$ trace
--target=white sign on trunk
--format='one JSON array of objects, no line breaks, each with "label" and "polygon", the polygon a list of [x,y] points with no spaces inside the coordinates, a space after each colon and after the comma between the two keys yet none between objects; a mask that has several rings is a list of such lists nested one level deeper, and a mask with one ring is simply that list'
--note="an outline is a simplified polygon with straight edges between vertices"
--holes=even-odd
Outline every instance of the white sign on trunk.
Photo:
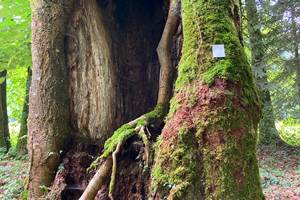
[{"label": "white sign on trunk", "polygon": [[225,49],[223,44],[218,44],[216,45],[212,45],[213,58],[220,58],[225,57]]}]

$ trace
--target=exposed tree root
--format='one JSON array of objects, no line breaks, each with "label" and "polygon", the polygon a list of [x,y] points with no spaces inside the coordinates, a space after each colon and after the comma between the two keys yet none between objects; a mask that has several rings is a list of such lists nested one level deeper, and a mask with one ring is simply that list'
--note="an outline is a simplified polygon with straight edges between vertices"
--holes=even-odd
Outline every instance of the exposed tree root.
[{"label": "exposed tree root", "polygon": [[180,0],[173,1],[170,1],[170,6],[167,20],[161,40],[158,46],[157,51],[161,68],[159,83],[159,91],[157,105],[154,110],[122,126],[114,132],[114,134],[105,142],[103,154],[99,157],[106,160],[101,166],[90,182],[80,199],[81,200],[93,200],[98,191],[105,182],[105,179],[109,176],[110,170],[111,172],[109,195],[110,199],[113,200],[113,194],[115,186],[117,167],[117,156],[120,152],[125,142],[132,136],[137,135],[141,138],[145,146],[144,160],[147,167],[150,165],[150,142],[144,130],[149,126],[157,127],[161,125],[168,111],[169,103],[172,93],[174,69],[172,67],[171,52],[173,35],[174,36],[178,27],[180,8]]},{"label": "exposed tree root", "polygon": [[149,165],[149,159],[150,145],[149,140],[145,132],[145,127],[150,125],[154,126],[158,126],[162,124],[166,112],[165,108],[161,106],[157,106],[154,110],[124,125],[114,132],[113,136],[106,142],[104,147],[104,151],[100,158],[105,160],[90,182],[79,200],[93,200],[100,188],[105,184],[105,180],[109,177],[111,171],[111,175],[109,189],[109,196],[111,200],[113,200],[113,194],[115,186],[116,175],[117,169],[117,157],[126,141],[132,136],[137,135],[142,138],[145,145],[145,162],[148,167]]},{"label": "exposed tree root", "polygon": [[146,127],[142,126],[140,129],[139,133],[138,134],[141,138],[145,146],[145,149],[144,158],[143,158],[147,168],[148,166],[149,168],[150,162],[150,143],[148,138],[145,132]]},{"label": "exposed tree root", "polygon": [[105,160],[105,161],[100,167],[99,169],[89,183],[87,187],[82,195],[79,200],[94,200],[95,197],[100,188],[104,185],[106,180],[109,176],[112,166],[112,161],[111,157],[110,157]]},{"label": "exposed tree root", "polygon": [[113,152],[112,157],[113,161],[111,177],[110,181],[109,192],[109,197],[111,200],[115,199],[113,198],[113,194],[115,187],[116,176],[117,166],[117,156],[120,152],[123,145],[124,145],[125,141],[121,141],[123,142],[120,142],[117,146],[116,150]]}]

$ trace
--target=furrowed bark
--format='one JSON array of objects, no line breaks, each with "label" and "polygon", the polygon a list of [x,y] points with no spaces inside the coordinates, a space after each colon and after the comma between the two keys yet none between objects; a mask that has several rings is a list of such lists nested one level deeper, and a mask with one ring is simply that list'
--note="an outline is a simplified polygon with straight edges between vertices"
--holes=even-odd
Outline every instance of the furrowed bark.
[{"label": "furrowed bark", "polygon": [[262,118],[259,124],[259,142],[262,144],[273,144],[281,140],[280,139],[278,133],[275,126],[275,120],[273,108],[270,93],[268,89],[268,84],[266,66],[267,65],[264,58],[265,54],[262,37],[261,35],[258,15],[255,0],[246,0],[246,7],[248,22],[248,29],[250,36],[250,43],[252,58],[252,65],[259,89],[259,94],[263,104],[262,114]]},{"label": "furrowed bark", "polygon": [[[172,95],[173,76],[175,69],[172,68],[171,52],[172,44],[172,39],[176,32],[178,27],[180,8],[180,0],[176,1],[171,1],[167,21],[160,42],[157,49],[158,54],[161,67],[160,71],[159,88],[158,99],[156,108],[152,111],[132,121],[127,124],[129,128],[126,129],[126,124],[116,131],[113,136],[108,141],[105,145],[109,146],[109,142],[114,136],[118,136],[118,134],[121,134],[129,129],[134,129],[132,133],[127,136],[123,137],[114,147],[117,149],[112,152],[106,153],[104,149],[104,155],[109,157],[106,159],[113,159],[112,172],[110,183],[110,188],[109,195],[110,199],[114,199],[113,195],[116,175],[117,165],[117,160],[116,156],[121,150],[121,148],[127,139],[135,134],[139,134],[145,144],[145,161],[147,166],[149,163],[149,148],[148,139],[143,135],[139,132],[144,131],[145,126],[161,124],[163,123],[163,120],[168,108],[169,102]],[[100,189],[102,185],[95,185],[103,176],[107,176],[107,171],[102,171],[103,165],[102,165],[92,179],[80,199],[83,200],[87,196],[92,199],[94,198],[96,194],[92,188]],[[123,131],[122,127],[125,128]]]},{"label": "furrowed bark", "polygon": [[29,128],[28,148],[31,163],[29,177],[29,187],[30,199],[39,199],[47,190],[53,180],[60,161],[60,155],[63,150],[65,139],[69,134],[69,107],[68,90],[67,71],[65,59],[65,48],[64,44],[67,21],[73,4],[73,0],[64,1],[60,0],[54,2],[52,1],[37,0],[32,2],[32,55],[33,59],[32,76],[32,83],[30,88],[28,130]]},{"label": "furrowed bark", "polygon": [[0,79],[3,79],[3,82],[0,83],[0,146],[1,150],[3,148],[6,153],[9,150],[10,146],[8,120],[7,110],[7,106],[6,99],[7,101],[6,94],[6,74],[7,74],[6,70],[4,70],[0,72]]},{"label": "furrowed bark", "polygon": [[156,105],[158,86],[159,63],[155,50],[160,39],[161,33],[163,29],[164,17],[162,6],[163,0],[152,1],[146,0],[137,1],[133,0],[124,1],[118,0],[114,1],[96,0],[87,1],[83,0],[78,0],[69,22],[67,36],[67,62],[69,70],[69,84],[71,112],[71,124],[75,138],[85,138],[102,146],[115,130],[123,124],[130,121],[151,110]]},{"label": "furrowed bark", "polygon": [[[257,93],[249,64],[239,37],[239,32],[238,28],[239,18],[236,11],[239,7],[239,1],[224,0],[220,1],[210,0],[182,0],[183,44],[182,56],[179,65],[174,97],[171,102],[168,119],[156,146],[155,161],[152,171],[151,199],[174,199],[197,200],[220,199],[224,200],[241,199],[249,200],[256,199],[264,199],[260,185],[259,174],[256,156],[256,130],[260,115],[259,102]],[[225,44],[225,58],[212,58],[212,48],[213,44]]]},{"label": "furrowed bark", "polygon": [[27,140],[28,132],[27,123],[29,108],[29,92],[32,76],[32,72],[30,66],[27,70],[28,75],[27,73],[26,90],[25,99],[23,107],[21,122],[19,136],[18,134],[18,139],[16,147],[17,152],[22,155],[27,153]]}]

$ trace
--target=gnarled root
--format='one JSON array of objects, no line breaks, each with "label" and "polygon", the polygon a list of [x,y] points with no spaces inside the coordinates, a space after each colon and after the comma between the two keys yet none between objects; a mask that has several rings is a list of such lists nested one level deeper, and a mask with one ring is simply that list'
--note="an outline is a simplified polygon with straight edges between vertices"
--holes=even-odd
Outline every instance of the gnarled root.
[{"label": "gnarled root", "polygon": [[149,165],[150,143],[145,131],[146,126],[152,125],[155,126],[159,126],[163,123],[163,119],[167,110],[161,106],[157,106],[154,110],[126,124],[125,124],[115,131],[112,137],[106,141],[103,153],[100,158],[105,160],[88,185],[84,192],[80,198],[80,200],[93,200],[100,188],[105,184],[105,180],[107,180],[111,171],[111,175],[109,189],[109,196],[111,200],[113,200],[113,194],[115,186],[117,167],[117,157],[126,141],[132,136],[137,135],[141,138],[145,145],[145,162],[147,166]]}]

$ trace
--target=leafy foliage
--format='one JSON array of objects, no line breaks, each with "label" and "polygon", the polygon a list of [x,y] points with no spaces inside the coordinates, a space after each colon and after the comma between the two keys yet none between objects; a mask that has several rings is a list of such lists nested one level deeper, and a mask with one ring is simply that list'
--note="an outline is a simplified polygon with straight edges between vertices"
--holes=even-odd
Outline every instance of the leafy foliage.
[{"label": "leafy foliage", "polygon": [[0,0],[0,45],[1,43],[0,52],[0,69],[9,69],[14,68],[20,66],[24,66],[26,67],[31,66],[31,54],[30,50],[31,38],[30,33],[31,35],[30,26],[31,14],[29,3],[29,1],[25,0]]},{"label": "leafy foliage", "polygon": [[299,46],[300,36],[299,32],[300,28],[300,2],[297,0],[279,0],[277,1],[259,1],[258,4],[261,17],[261,30],[263,34],[264,43],[266,51],[265,54],[265,59],[267,63],[267,67],[268,77],[270,84],[265,86],[269,89],[271,93],[275,112],[277,119],[298,118],[300,117],[299,91],[299,84],[297,80],[297,71],[300,67],[297,63],[299,58],[296,57],[296,51],[299,51]]},{"label": "leafy foliage", "polygon": [[[30,27],[31,17],[30,2],[27,0],[0,0],[0,70],[8,70],[7,81],[8,114],[11,121],[20,121],[25,94],[25,86],[27,74],[26,70],[31,64],[31,52],[30,48],[31,44],[31,31]],[[4,80],[3,78],[0,82]]]},{"label": "leafy foliage", "polygon": [[26,90],[27,70],[25,67],[18,67],[18,68],[11,70],[8,71],[7,84],[7,93],[8,103],[7,101],[8,107],[8,114],[10,121],[11,122],[15,121],[20,122],[22,115],[23,107],[25,96]]}]

